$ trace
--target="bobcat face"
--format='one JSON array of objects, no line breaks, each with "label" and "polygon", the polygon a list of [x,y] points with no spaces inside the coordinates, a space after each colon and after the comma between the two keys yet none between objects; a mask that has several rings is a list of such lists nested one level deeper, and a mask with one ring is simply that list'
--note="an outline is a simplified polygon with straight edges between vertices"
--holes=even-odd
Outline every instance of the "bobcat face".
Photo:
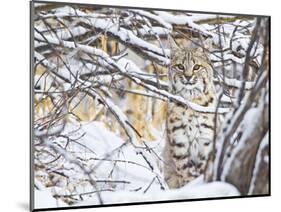
[{"label": "bobcat face", "polygon": [[188,96],[193,98],[205,93],[207,89],[206,86],[210,82],[211,78],[211,72],[212,68],[210,66],[205,60],[203,56],[195,52],[181,51],[180,54],[176,54],[172,62],[171,69],[171,81],[173,92],[187,98]]}]

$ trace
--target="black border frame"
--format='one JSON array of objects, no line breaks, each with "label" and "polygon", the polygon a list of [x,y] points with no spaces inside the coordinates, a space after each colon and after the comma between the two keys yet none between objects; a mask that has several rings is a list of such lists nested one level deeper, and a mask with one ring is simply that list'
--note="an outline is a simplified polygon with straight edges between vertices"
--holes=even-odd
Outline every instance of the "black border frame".
[{"label": "black border frame", "polygon": [[[82,3],[78,3],[59,1],[31,0],[29,9],[30,21],[29,19],[30,29],[30,47],[29,51],[30,59],[29,69],[30,81],[29,89],[30,95],[29,101],[30,107],[30,139],[29,144],[30,150],[29,155],[30,163],[29,178],[30,176],[29,184],[30,182],[29,189],[30,194],[29,197],[29,207],[30,211],[50,211],[59,210],[80,209],[110,207],[122,206],[143,205],[156,204],[167,203],[190,202],[210,200],[214,200],[237,199],[244,198],[267,197],[271,197],[271,15],[266,15],[244,14],[238,13],[216,12],[201,11],[197,11],[177,9],[149,8],[145,7],[124,6],[116,5],[106,5],[100,4]],[[65,207],[47,208],[34,208],[34,169],[33,164],[34,156],[33,143],[33,139],[34,131],[33,133],[34,113],[33,103],[34,97],[33,85],[34,79],[33,80],[34,62],[34,34],[34,23],[33,19],[34,15],[34,3],[47,3],[69,5],[73,5],[93,7],[94,6],[112,8],[138,9],[147,10],[155,10],[181,12],[186,12],[206,14],[234,15],[268,18],[269,22],[269,78],[269,145],[269,170],[268,177],[269,189],[268,194],[248,195],[234,196],[220,197],[200,198],[192,199],[170,200],[140,202],[117,203],[113,204],[96,205],[74,206]]]}]

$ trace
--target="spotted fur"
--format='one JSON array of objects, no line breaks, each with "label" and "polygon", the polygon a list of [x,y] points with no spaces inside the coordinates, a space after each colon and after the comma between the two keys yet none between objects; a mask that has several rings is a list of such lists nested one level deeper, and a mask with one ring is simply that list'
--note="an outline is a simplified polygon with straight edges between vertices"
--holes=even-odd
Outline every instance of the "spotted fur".
[{"label": "spotted fur", "polygon": [[[214,121],[215,115],[195,111],[191,108],[187,108],[172,102],[168,103],[167,130],[167,137],[164,152],[165,165],[164,170],[165,179],[170,188],[176,188],[181,187],[203,173],[206,167],[207,160],[213,147],[212,143],[214,134]],[[213,70],[209,63],[206,55],[202,48],[192,47],[182,49],[174,45],[172,49],[171,66],[169,71],[170,85],[171,92],[201,106],[216,106],[215,90],[212,79],[213,75]]]}]

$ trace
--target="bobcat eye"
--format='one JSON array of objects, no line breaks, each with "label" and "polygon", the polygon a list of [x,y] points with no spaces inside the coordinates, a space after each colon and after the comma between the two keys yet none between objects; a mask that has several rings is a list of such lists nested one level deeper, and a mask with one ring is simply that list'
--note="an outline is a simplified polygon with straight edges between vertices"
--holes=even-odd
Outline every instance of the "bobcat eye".
[{"label": "bobcat eye", "polygon": [[177,67],[177,68],[181,70],[184,70],[184,66],[181,64],[179,64],[175,66]]},{"label": "bobcat eye", "polygon": [[201,66],[197,64],[193,66],[193,71],[199,70]]}]

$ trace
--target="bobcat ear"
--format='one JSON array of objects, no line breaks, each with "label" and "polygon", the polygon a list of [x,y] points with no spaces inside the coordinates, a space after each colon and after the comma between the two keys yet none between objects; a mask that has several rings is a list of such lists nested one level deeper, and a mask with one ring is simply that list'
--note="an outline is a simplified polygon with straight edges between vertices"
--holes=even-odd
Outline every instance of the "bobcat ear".
[{"label": "bobcat ear", "polygon": [[197,48],[197,52],[203,53],[208,55],[213,49],[212,43],[213,43],[212,39],[211,38],[207,38],[207,39],[202,41],[202,40],[198,42],[201,44],[199,48]]},{"label": "bobcat ear", "polygon": [[212,51],[213,47],[212,45],[213,41],[212,38],[207,38],[207,39],[203,41],[204,48],[210,50],[208,51]]},{"label": "bobcat ear", "polygon": [[169,47],[171,50],[171,58],[173,56],[176,51],[180,50],[180,48],[174,39],[171,35],[168,35],[168,43]]}]

